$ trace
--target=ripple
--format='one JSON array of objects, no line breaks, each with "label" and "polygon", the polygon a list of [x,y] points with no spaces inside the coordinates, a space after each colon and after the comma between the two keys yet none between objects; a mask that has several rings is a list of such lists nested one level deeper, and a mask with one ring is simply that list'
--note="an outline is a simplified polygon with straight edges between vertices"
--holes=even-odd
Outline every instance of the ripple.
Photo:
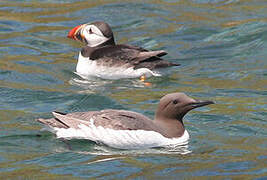
[{"label": "ripple", "polygon": [[0,23],[0,36],[3,32],[3,34],[15,32],[22,32],[28,29],[27,24],[22,23],[17,21],[7,20],[1,20]]},{"label": "ripple", "polygon": [[[54,179],[84,178],[111,179],[174,179],[178,177],[185,179],[199,178],[208,179],[224,178],[233,179],[263,179],[266,172],[266,156],[262,155],[266,152],[266,97],[266,14],[265,1],[213,0],[176,0],[135,2],[135,1],[120,2],[116,1],[78,1],[70,0],[46,1],[18,0],[13,1],[4,0],[0,2],[0,77],[0,170],[0,179],[27,179],[37,177],[50,177]],[[185,125],[191,136],[189,146],[173,149],[150,149],[143,151],[121,151],[87,141],[64,141],[57,139],[50,133],[40,130],[44,127],[34,120],[40,117],[51,117],[51,111],[56,110],[66,112],[97,110],[109,108],[132,110],[153,117],[159,98],[166,93],[182,91],[195,98],[216,100],[215,105],[190,112],[185,118]],[[181,67],[164,69],[162,77],[147,79],[151,86],[146,86],[137,79],[112,81],[97,79],[84,80],[77,77],[74,73],[77,54],[82,44],[66,38],[68,32],[74,25],[102,19],[112,25],[117,42],[135,45],[154,50],[163,49],[169,53],[165,58],[170,61],[180,63]]]},{"label": "ripple", "polygon": [[0,47],[0,50],[1,54],[20,55],[29,55],[27,54],[34,55],[40,55],[40,52],[37,51],[33,49],[26,47],[14,47],[11,46],[7,47]]}]

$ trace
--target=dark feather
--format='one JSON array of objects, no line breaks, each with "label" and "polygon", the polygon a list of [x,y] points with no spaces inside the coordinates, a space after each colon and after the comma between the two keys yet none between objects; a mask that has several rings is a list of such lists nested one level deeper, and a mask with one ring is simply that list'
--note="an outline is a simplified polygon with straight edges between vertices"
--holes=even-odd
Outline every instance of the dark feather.
[{"label": "dark feather", "polygon": [[91,118],[94,120],[94,124],[96,127],[101,126],[104,128],[108,128],[118,130],[153,130],[159,132],[163,132],[158,127],[154,125],[152,120],[141,114],[129,111],[121,110],[115,110],[109,109],[107,110],[99,111],[79,112],[67,114],[56,112],[52,112],[55,117],[54,119],[38,119],[38,121],[51,127],[66,128],[73,128],[77,129],[79,124],[83,124],[88,126],[92,123],[90,122]]},{"label": "dark feather", "polygon": [[134,67],[134,69],[141,68],[145,67],[146,68],[152,69],[171,66],[178,66],[179,64],[172,63],[167,61],[160,58],[161,57],[167,54],[168,53],[162,50],[156,51],[149,51],[140,47],[120,44],[118,45],[111,45],[100,47],[91,47],[87,46],[83,48],[81,52],[84,57],[89,57],[91,61],[92,60],[96,60],[100,64],[108,66],[112,66],[114,65],[121,66],[127,64]]}]

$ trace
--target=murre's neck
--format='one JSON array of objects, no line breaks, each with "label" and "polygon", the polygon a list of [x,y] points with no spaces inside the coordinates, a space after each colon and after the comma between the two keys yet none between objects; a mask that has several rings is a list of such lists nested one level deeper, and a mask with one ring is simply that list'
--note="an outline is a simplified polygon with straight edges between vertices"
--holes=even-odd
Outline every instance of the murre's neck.
[{"label": "murre's neck", "polygon": [[184,134],[185,128],[182,120],[175,119],[171,119],[164,117],[155,117],[154,121],[156,125],[157,125],[163,128],[166,133],[166,135],[170,138],[175,138],[180,137]]}]

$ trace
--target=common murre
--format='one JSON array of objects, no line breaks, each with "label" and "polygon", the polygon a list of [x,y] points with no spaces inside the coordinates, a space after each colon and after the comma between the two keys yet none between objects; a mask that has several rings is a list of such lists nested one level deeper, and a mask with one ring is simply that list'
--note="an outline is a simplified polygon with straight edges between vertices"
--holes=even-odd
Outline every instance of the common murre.
[{"label": "common murre", "polygon": [[88,139],[93,141],[102,143],[115,148],[126,149],[136,149],[174,145],[186,144],[189,139],[189,135],[184,126],[183,119],[187,112],[193,109],[215,103],[212,101],[203,101],[195,100],[182,93],[172,93],[166,95],[160,99],[160,101],[156,111],[154,120],[152,120],[142,114],[130,111],[109,109],[99,111],[77,112],[66,114],[58,112],[53,112],[54,118],[48,119],[36,119],[40,122],[47,125],[54,130],[58,138],[75,139],[75,138],[82,139]]}]

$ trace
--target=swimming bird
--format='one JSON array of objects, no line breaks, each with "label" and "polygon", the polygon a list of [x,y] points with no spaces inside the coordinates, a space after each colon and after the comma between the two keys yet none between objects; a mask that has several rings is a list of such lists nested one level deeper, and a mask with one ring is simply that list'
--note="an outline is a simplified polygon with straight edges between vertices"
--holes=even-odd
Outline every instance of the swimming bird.
[{"label": "swimming bird", "polygon": [[147,50],[143,48],[135,46],[123,44],[116,44],[112,30],[110,26],[106,23],[102,21],[97,21],[95,22],[79,25],[74,28],[69,32],[67,37],[72,38],[70,39],[78,40],[86,44],[79,53],[78,62],[76,68],[76,73],[82,77],[86,78],[90,76],[94,76],[106,79],[136,78],[139,77],[143,81],[145,77],[156,76],[161,75],[153,71],[154,69],[167,67],[172,66],[178,66],[181,64],[173,63],[160,58],[168,53],[163,50],[151,51]]},{"label": "swimming bird", "polygon": [[53,112],[54,118],[48,119],[38,119],[38,121],[52,128],[58,138],[73,139],[71,138],[86,139],[105,144],[111,147],[122,149],[138,149],[154,147],[158,147],[172,145],[186,144],[189,139],[189,135],[184,126],[183,119],[187,112],[193,109],[215,103],[212,101],[201,101],[193,99],[182,93],[170,93],[161,98],[155,114],[154,120],[151,119],[139,113],[130,111],[122,110],[108,109],[99,111],[77,112],[67,114],[59,112]]}]

